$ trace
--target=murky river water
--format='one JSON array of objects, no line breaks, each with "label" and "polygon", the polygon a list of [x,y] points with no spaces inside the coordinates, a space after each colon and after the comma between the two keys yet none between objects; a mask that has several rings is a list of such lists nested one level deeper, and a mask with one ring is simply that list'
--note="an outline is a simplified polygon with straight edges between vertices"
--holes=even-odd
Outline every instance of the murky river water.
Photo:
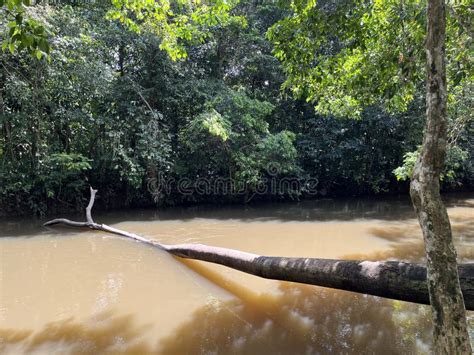
[{"label": "murky river water", "polygon": [[[15,354],[27,353],[50,354],[58,353],[213,354],[290,354],[341,353],[410,354],[430,352],[430,315],[428,307],[347,292],[261,279],[219,266],[195,261],[181,261],[158,250],[125,239],[96,232],[61,228],[51,229],[42,228],[40,220],[0,220],[0,266],[0,353]],[[409,201],[405,199],[376,200],[325,200],[246,207],[181,208],[162,211],[138,211],[95,215],[96,220],[167,243],[197,242],[238,249],[264,255],[299,256],[328,258],[393,259],[418,261],[423,259],[422,238]],[[464,261],[474,260],[474,195],[457,195],[447,200],[459,257]]]}]

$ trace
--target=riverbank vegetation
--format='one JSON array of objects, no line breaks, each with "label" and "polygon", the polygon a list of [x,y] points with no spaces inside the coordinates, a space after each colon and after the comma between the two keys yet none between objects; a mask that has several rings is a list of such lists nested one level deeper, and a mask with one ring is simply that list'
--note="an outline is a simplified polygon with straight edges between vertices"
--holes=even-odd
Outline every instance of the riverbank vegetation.
[{"label": "riverbank vegetation", "polygon": [[[100,190],[99,208],[131,207],[202,202],[245,202],[267,199],[299,198],[334,195],[360,195],[407,192],[409,179],[421,144],[426,111],[423,74],[423,51],[408,48],[389,64],[407,75],[417,73],[419,79],[395,96],[388,95],[399,86],[387,83],[385,94],[393,100],[388,103],[367,100],[357,80],[370,76],[370,65],[363,67],[361,76],[345,82],[360,89],[359,102],[335,94],[347,89],[339,82],[325,82],[314,88],[303,80],[305,53],[295,51],[301,60],[288,60],[277,36],[286,36],[279,29],[291,30],[291,25],[282,23],[294,9],[274,1],[241,0],[232,11],[233,20],[212,23],[205,38],[178,42],[182,47],[163,48],[164,38],[151,31],[137,31],[109,15],[113,3],[65,1],[28,7],[27,15],[43,25],[48,48],[43,42],[34,53],[5,45],[0,60],[0,211],[4,214],[43,214],[59,209],[80,210],[87,202],[89,184]],[[474,187],[474,121],[472,117],[472,76],[469,72],[469,50],[472,38],[468,29],[449,33],[449,147],[442,189],[468,189]],[[407,31],[419,37],[406,39],[423,42],[425,20],[416,18]],[[2,41],[6,43],[13,24],[4,7],[0,21]],[[322,44],[329,58],[337,50],[335,41]],[[272,183],[285,179],[292,182],[274,190]],[[227,188],[215,188],[215,183],[223,180]],[[338,102],[337,112],[326,105]],[[417,9],[399,9],[401,15]],[[204,190],[195,181],[209,183]],[[300,77],[293,75],[298,65]],[[421,3],[413,2],[412,6],[424,7]]]},{"label": "riverbank vegetation", "polygon": [[[469,2],[437,0],[419,1],[285,1],[181,0],[113,0],[111,4],[90,2],[34,2],[27,0],[5,0],[0,3],[3,27],[0,93],[2,124],[0,203],[6,211],[42,214],[61,206],[73,209],[83,205],[83,189],[88,184],[102,189],[102,207],[137,206],[207,201],[220,202],[248,202],[254,199],[279,199],[334,194],[369,194],[401,191],[410,179],[410,195],[424,238],[426,262],[426,277],[417,268],[412,277],[420,283],[409,294],[425,289],[423,301],[431,303],[435,353],[472,353],[464,299],[449,217],[440,195],[441,188],[472,188],[472,78],[472,7]],[[90,187],[91,194],[86,223],[57,218],[44,226],[60,223],[108,231],[150,244],[185,257],[200,258],[265,277],[305,282],[326,269],[328,260],[272,258],[270,265],[264,257],[235,250],[197,244],[170,246],[93,222],[91,212],[97,190]],[[406,271],[393,269],[396,263],[350,262],[354,282],[360,273],[369,286],[379,291]],[[333,276],[325,286],[338,287],[340,279]],[[289,278],[272,273],[278,269]],[[305,274],[302,265],[312,266]],[[340,263],[333,260],[335,273]]]}]

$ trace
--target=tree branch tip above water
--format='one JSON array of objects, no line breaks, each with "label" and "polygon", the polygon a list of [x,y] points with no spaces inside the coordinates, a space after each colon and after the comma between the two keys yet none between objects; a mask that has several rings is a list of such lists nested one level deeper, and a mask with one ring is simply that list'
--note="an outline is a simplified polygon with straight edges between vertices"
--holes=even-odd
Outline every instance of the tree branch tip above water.
[{"label": "tree branch tip above water", "polygon": [[[45,222],[43,226],[51,226],[60,224],[72,227],[88,228],[113,234],[152,246],[178,257],[215,263],[263,278],[301,283],[361,293],[422,304],[429,304],[429,298],[426,280],[426,267],[421,264],[396,261],[340,260],[327,259],[263,256],[232,249],[210,246],[203,244],[180,244],[170,245],[151,240],[139,235],[125,231],[103,224],[93,222],[92,211],[97,191],[90,187],[91,197],[85,214],[90,216],[87,221],[83,222],[60,218],[55,219]],[[460,278],[467,309],[474,310],[474,264],[461,264],[459,268]]]}]

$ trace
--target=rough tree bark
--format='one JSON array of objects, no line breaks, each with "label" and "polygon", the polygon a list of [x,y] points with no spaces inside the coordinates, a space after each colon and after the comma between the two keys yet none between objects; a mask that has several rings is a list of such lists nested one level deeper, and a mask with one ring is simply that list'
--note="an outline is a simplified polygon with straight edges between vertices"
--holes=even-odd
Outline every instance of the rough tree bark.
[{"label": "rough tree bark", "polygon": [[[296,282],[350,291],[423,304],[429,304],[430,300],[426,280],[426,267],[420,264],[388,261],[384,262],[318,259],[314,258],[293,258],[264,256],[235,250],[198,244],[188,244],[166,245],[129,232],[117,229],[104,224],[95,223],[91,212],[97,190],[91,189],[91,198],[86,210],[86,222],[78,222],[60,218],[45,222],[45,227],[60,224],[76,227],[83,227],[119,235],[160,249],[179,257],[205,261],[222,265],[264,278]],[[474,264],[464,264],[459,266],[459,271],[466,304],[469,309],[474,310]]]},{"label": "rough tree bark", "polygon": [[427,280],[434,325],[434,344],[436,352],[442,354],[471,354],[471,347],[467,327],[465,307],[461,290],[456,259],[456,252],[453,244],[450,223],[446,209],[441,199],[439,179],[444,167],[447,142],[447,90],[445,66],[445,42],[446,22],[445,5],[444,0],[428,0],[427,15],[427,34],[426,43],[427,65],[427,91],[426,95],[427,109],[427,116],[424,139],[420,157],[414,169],[410,191],[412,200],[417,214],[424,238],[427,263]]}]

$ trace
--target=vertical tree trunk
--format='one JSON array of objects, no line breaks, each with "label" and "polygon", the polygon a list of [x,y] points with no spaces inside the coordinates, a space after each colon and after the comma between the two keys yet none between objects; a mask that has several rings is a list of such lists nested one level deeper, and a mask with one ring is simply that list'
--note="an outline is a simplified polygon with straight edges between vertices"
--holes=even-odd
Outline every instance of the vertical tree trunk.
[{"label": "vertical tree trunk", "polygon": [[124,42],[121,42],[119,46],[118,53],[118,68],[119,74],[122,78],[123,77],[125,73],[124,70],[125,52],[125,46]]},{"label": "vertical tree trunk", "polygon": [[5,109],[5,105],[3,95],[5,88],[5,75],[2,73],[0,73],[0,113],[2,124],[2,130],[4,141],[4,146],[3,146],[5,157],[8,153],[10,160],[14,160],[14,156],[11,144],[11,124],[6,115]]},{"label": "vertical tree trunk", "polygon": [[32,105],[28,114],[30,118],[28,127],[30,135],[31,145],[30,151],[31,157],[31,164],[33,173],[35,174],[39,173],[37,171],[39,163],[40,154],[41,138],[40,126],[43,107],[40,98],[40,93],[42,89],[42,69],[41,64],[35,63],[33,71],[34,76],[32,80],[31,88],[32,92]]},{"label": "vertical tree trunk", "polygon": [[9,144],[9,133],[7,121],[5,116],[5,112],[3,96],[3,82],[1,76],[0,78],[0,113],[2,125],[1,125],[3,133],[4,143],[4,149],[6,150]]},{"label": "vertical tree trunk", "polygon": [[410,191],[412,200],[415,207],[423,234],[427,261],[427,275],[428,287],[434,323],[434,344],[436,353],[443,354],[471,354],[471,349],[467,326],[464,302],[460,287],[455,248],[452,241],[452,236],[450,223],[446,209],[441,199],[439,179],[444,167],[447,142],[447,119],[446,115],[447,93],[445,66],[445,29],[446,25],[444,0],[428,0],[426,52],[427,56],[427,118],[421,155],[415,167],[412,179]]}]

